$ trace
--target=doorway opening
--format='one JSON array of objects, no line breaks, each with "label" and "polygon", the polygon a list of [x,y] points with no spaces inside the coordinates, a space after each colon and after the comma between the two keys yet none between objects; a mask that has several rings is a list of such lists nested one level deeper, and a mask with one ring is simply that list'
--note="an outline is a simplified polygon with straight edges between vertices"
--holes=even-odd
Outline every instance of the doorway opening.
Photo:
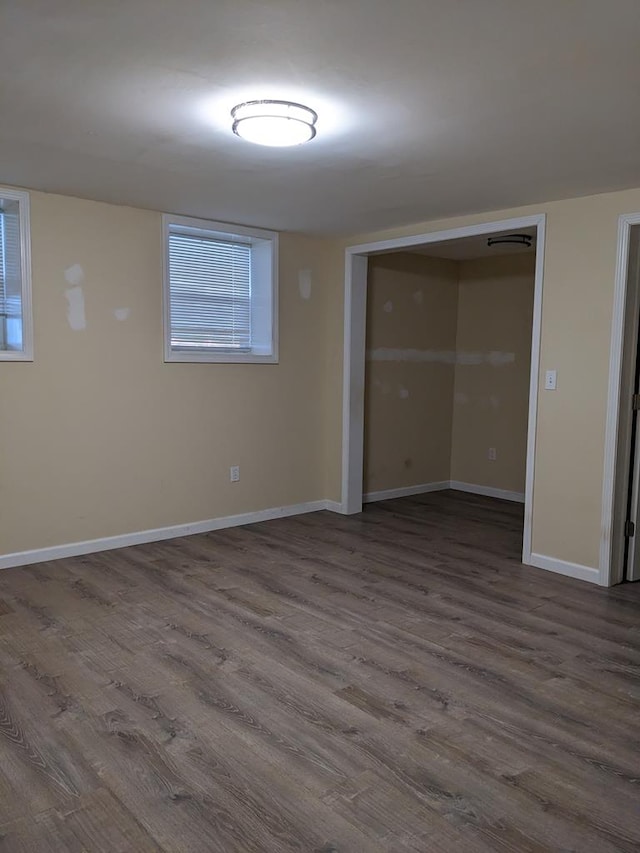
[{"label": "doorway opening", "polygon": [[[524,502],[523,563],[531,563],[531,529],[539,359],[545,216],[538,215],[350,247],[346,254],[345,351],[344,379],[342,513],[358,513],[365,501],[451,488]],[[492,392],[486,377],[516,364],[525,366],[524,387],[514,394],[516,412],[504,413],[518,421],[521,437],[509,437],[506,423],[503,443],[491,438],[499,408],[507,403],[500,392]],[[509,325],[517,308],[499,300],[507,278],[529,278],[529,304],[518,309],[518,330],[506,329],[507,346],[491,345],[491,330],[499,319]],[[398,438],[397,430],[371,420],[382,414],[388,418],[414,407],[418,420]],[[530,244],[519,243],[488,245],[489,240],[516,234],[526,235]],[[432,435],[421,435],[428,425]],[[502,479],[495,474],[503,464]],[[482,305],[491,296],[493,306]]]}]

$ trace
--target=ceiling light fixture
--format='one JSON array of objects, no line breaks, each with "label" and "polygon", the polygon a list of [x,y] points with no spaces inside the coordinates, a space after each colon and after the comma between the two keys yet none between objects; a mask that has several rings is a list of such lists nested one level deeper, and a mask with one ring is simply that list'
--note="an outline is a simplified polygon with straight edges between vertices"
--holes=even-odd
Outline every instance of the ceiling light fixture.
[{"label": "ceiling light fixture", "polygon": [[232,130],[238,136],[252,143],[274,147],[285,147],[298,145],[312,140],[316,134],[315,124],[318,118],[315,111],[301,104],[278,100],[255,100],[239,104],[230,111],[233,122]]},{"label": "ceiling light fixture", "polygon": [[532,246],[533,238],[527,234],[508,234],[495,237],[490,237],[487,241],[487,246],[490,247],[495,245],[506,244],[526,246],[528,248]]}]

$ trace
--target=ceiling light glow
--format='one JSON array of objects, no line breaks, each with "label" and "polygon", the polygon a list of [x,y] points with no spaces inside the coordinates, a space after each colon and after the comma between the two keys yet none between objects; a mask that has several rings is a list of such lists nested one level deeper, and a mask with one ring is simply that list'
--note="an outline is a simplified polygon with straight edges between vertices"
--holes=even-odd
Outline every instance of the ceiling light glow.
[{"label": "ceiling light glow", "polygon": [[315,126],[318,117],[315,111],[301,104],[279,100],[256,100],[239,104],[230,111],[233,122],[232,130],[238,136],[252,143],[274,147],[286,147],[298,145],[312,140],[316,134]]}]

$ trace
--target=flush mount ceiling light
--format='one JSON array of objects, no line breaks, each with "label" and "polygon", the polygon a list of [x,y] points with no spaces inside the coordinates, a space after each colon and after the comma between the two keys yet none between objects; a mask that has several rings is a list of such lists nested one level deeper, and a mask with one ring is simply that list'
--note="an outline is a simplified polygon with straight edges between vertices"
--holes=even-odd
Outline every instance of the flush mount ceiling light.
[{"label": "flush mount ceiling light", "polygon": [[487,241],[487,246],[490,247],[495,245],[506,244],[526,246],[528,248],[532,246],[533,238],[527,234],[509,234],[496,237],[490,237]]},{"label": "flush mount ceiling light", "polygon": [[230,111],[233,122],[232,130],[238,136],[252,143],[274,147],[295,146],[312,140],[316,134],[315,124],[318,118],[315,111],[303,105],[291,102],[278,100],[254,100],[237,105]]}]

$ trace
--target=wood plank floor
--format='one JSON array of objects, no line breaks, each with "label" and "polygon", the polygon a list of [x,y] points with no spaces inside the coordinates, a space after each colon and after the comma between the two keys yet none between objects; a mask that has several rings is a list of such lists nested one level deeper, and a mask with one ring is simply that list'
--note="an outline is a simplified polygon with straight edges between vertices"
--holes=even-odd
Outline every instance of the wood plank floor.
[{"label": "wood plank floor", "polygon": [[640,584],[604,590],[520,565],[521,507],[452,491],[370,505],[361,516],[341,517],[327,512],[6,571],[0,574],[0,851],[35,853],[273,852],[360,853],[523,851],[638,851],[640,845]]}]

